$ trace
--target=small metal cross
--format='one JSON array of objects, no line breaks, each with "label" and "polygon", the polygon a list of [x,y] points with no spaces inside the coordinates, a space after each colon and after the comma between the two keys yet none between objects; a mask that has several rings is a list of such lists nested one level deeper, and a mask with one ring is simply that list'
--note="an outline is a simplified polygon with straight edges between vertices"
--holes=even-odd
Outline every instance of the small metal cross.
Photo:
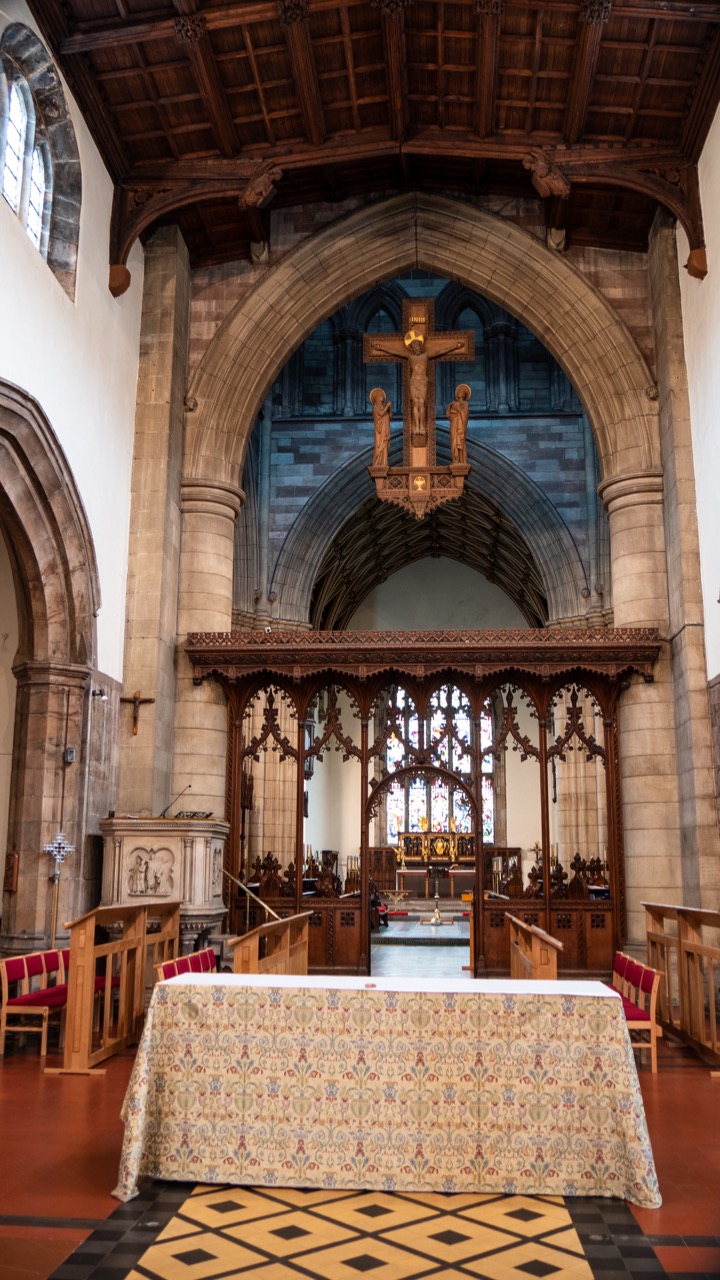
[{"label": "small metal cross", "polygon": [[58,832],[54,840],[50,843],[44,846],[44,852],[53,857],[56,867],[56,875],[59,875],[59,869],[66,857],[75,852],[75,847],[68,843],[61,832]]}]

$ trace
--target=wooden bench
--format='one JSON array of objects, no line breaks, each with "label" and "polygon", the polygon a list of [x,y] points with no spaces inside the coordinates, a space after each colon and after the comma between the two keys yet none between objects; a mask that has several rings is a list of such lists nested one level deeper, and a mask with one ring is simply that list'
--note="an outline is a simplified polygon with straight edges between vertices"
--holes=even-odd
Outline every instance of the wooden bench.
[{"label": "wooden bench", "polygon": [[68,995],[65,964],[60,950],[48,950],[0,960],[1,1005],[0,1010],[0,1057],[4,1055],[7,1034],[40,1034],[40,1057],[46,1057],[49,1021],[52,1016],[60,1019],[60,1044],[62,1040]]}]

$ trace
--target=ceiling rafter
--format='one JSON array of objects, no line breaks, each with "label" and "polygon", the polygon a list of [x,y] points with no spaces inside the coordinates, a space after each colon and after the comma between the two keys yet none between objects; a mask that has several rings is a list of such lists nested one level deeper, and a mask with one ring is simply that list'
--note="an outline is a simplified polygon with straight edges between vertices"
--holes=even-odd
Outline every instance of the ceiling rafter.
[{"label": "ceiling rafter", "polygon": [[175,38],[181,45],[188,58],[201,96],[209,116],[219,149],[226,157],[238,154],[241,146],[208,36],[206,18],[198,12],[197,0],[172,0],[179,16],[175,23]]}]

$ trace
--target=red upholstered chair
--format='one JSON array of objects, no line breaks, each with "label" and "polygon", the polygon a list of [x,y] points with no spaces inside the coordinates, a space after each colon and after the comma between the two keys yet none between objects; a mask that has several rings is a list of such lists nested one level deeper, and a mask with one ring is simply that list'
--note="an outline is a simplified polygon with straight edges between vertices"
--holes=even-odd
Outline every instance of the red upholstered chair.
[{"label": "red upholstered chair", "polygon": [[641,979],[644,966],[631,958],[628,958],[623,986],[620,993],[627,999],[636,1004]]},{"label": "red upholstered chair", "polygon": [[190,971],[194,973],[198,973],[202,972],[202,960],[200,952],[193,952],[188,958],[190,963],[189,964]]},{"label": "red upholstered chair", "polygon": [[630,957],[618,950],[614,956],[612,979],[612,987],[622,993],[624,988],[627,967],[630,962]]},{"label": "red upholstered chair", "polygon": [[178,975],[187,973],[191,971],[190,958],[189,956],[181,956],[176,961],[176,972]]},{"label": "red upholstered chair", "polygon": [[[651,1072],[657,1074],[657,1041],[663,1034],[662,1027],[657,1024],[656,1011],[659,987],[662,977],[660,972],[648,967],[643,967],[637,990],[637,998],[634,1002],[625,997],[623,1003],[628,1028],[634,1051],[640,1053],[649,1048],[651,1056]],[[641,1039],[634,1039],[635,1035],[641,1035]]]},{"label": "red upholstered chair", "polygon": [[0,1015],[0,1056],[4,1055],[6,1034],[13,1033],[22,1035],[35,1033],[41,1036],[41,1057],[46,1056],[49,1019],[51,1015],[57,1015],[62,1021],[66,1009],[67,987],[63,984],[48,987],[44,961],[44,953],[40,952],[0,961],[0,980],[2,988],[2,1003]]},{"label": "red upholstered chair", "polygon": [[173,977],[177,976],[177,962],[173,959],[165,962],[156,967],[157,980],[167,980]]},{"label": "red upholstered chair", "polygon": [[201,957],[202,972],[215,972],[217,967],[215,954],[213,950],[208,948],[199,953]]}]

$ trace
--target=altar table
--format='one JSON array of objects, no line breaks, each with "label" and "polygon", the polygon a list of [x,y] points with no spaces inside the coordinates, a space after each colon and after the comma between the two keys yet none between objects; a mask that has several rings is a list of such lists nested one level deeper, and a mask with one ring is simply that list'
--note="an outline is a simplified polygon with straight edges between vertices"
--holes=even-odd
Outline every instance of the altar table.
[{"label": "altar table", "polygon": [[187,975],[156,985],[123,1108],[125,1136],[116,1196],[123,1201],[135,1195],[138,1176],[213,1184],[452,1192],[616,1196],[650,1208],[661,1203],[634,1059],[619,997],[600,983],[469,980],[412,982],[407,979]]}]

